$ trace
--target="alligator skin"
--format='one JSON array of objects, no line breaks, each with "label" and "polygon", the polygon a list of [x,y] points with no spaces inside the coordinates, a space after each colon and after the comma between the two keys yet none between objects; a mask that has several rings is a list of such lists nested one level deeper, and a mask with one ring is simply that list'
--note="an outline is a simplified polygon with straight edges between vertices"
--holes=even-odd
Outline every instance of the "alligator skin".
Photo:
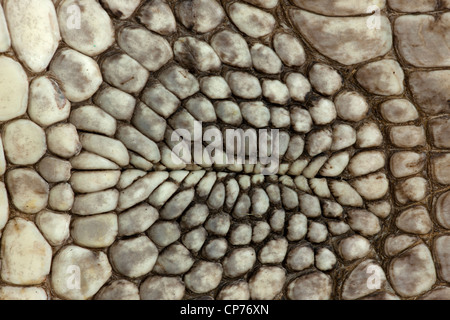
[{"label": "alligator skin", "polygon": [[[393,0],[274,0],[216,1],[187,0],[113,1],[109,0],[48,1],[50,13],[55,5],[59,28],[30,19],[19,28],[15,11],[24,0],[4,1],[0,17],[0,56],[20,63],[28,78],[24,81],[8,59],[9,74],[0,75],[0,106],[14,100],[5,88],[10,81],[16,98],[29,86],[28,113],[23,109],[1,111],[5,180],[0,221],[2,232],[0,299],[36,298],[70,299],[450,299],[450,2],[434,0],[413,1]],[[189,161],[176,165],[170,156],[176,145],[170,137],[177,129],[193,130],[194,119],[223,132],[227,129],[279,129],[281,146],[279,170],[266,176],[261,165],[217,164]],[[33,53],[52,60],[34,60],[28,44],[37,25],[44,35]],[[70,4],[80,7],[81,29],[69,28]],[[47,76],[47,90],[31,85],[37,76]],[[57,104],[57,109],[37,109],[31,105]],[[28,138],[21,149],[12,134]],[[70,287],[68,280],[77,282],[81,276],[81,287]],[[207,82],[207,76],[216,76],[217,83]],[[23,239],[34,239],[34,249]],[[35,290],[18,292],[17,286]],[[54,87],[54,94],[41,93]],[[27,270],[25,263],[37,264]]]}]

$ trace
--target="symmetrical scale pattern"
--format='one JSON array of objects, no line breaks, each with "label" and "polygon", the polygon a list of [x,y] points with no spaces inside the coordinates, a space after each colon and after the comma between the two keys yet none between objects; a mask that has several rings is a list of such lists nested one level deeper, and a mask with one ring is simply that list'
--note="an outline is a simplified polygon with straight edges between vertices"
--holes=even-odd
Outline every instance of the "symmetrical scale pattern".
[{"label": "symmetrical scale pattern", "polygon": [[[0,218],[1,242],[0,299],[446,299],[450,299],[450,10],[449,0],[229,0],[3,0],[0,4],[0,119],[2,128],[0,158]],[[236,143],[225,138],[227,129],[253,130],[260,139],[262,129],[279,130],[279,168],[274,174],[264,175],[264,163],[239,163],[234,152],[226,165],[213,160],[206,141],[195,142],[202,150],[202,161],[175,152],[179,142],[172,138],[184,131],[197,141],[196,125],[201,121],[202,129],[223,133],[223,151]],[[246,145],[246,156],[251,154],[251,145]]]}]

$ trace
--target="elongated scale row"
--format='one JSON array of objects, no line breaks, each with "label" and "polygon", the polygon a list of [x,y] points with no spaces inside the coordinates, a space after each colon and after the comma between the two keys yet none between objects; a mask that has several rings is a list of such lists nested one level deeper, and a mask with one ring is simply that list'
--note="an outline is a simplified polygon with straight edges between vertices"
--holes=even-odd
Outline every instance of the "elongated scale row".
[{"label": "elongated scale row", "polygon": [[105,300],[210,299],[258,300],[281,299],[351,300],[450,299],[450,78],[450,1],[358,0],[235,0],[227,2],[214,0],[4,0],[0,6],[0,176],[0,219],[1,241],[0,299],[101,299]]}]

